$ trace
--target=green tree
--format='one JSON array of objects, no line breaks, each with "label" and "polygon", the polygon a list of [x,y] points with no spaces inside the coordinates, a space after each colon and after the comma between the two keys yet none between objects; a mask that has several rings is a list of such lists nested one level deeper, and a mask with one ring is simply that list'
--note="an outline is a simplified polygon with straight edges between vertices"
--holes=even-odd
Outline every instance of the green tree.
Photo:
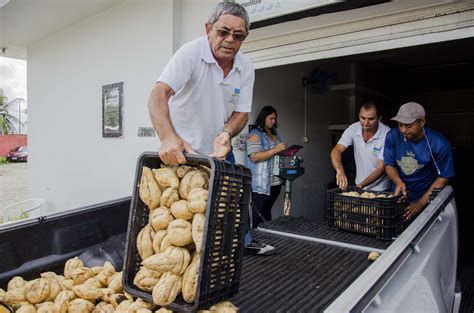
[{"label": "green tree", "polygon": [[18,124],[18,118],[10,114],[8,109],[11,105],[12,104],[7,102],[7,98],[3,93],[3,89],[0,88],[0,132],[5,135],[7,134],[14,133],[16,130],[15,124]]}]

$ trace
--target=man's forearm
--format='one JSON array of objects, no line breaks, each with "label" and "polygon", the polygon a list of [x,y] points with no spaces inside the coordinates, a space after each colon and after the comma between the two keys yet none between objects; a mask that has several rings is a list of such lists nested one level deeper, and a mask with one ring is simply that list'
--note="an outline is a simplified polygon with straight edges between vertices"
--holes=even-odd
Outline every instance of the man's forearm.
[{"label": "man's forearm", "polygon": [[224,127],[223,131],[224,131],[228,132],[231,136],[232,137],[240,133],[247,123],[248,121],[248,113],[246,112],[233,112],[231,116],[228,121]]},{"label": "man's forearm", "polygon": [[399,175],[398,170],[394,167],[390,165],[385,165],[385,171],[390,180],[394,183],[397,184],[401,183],[402,181]]},{"label": "man's forearm", "polygon": [[333,166],[337,173],[346,174],[342,165],[341,152],[338,151],[334,148],[331,152],[330,157],[331,155],[331,161]]},{"label": "man's forearm", "polygon": [[377,168],[368,176],[361,182],[358,184],[362,187],[364,187],[374,182],[379,178],[381,177],[384,172],[383,166],[382,168]]},{"label": "man's forearm", "polygon": [[362,181],[358,184],[360,187],[364,187],[374,182],[381,177],[384,173],[384,161],[382,160],[378,160],[377,163],[375,170]]},{"label": "man's forearm", "polygon": [[420,200],[422,203],[419,204],[424,206],[429,200],[429,196],[434,189],[437,188],[441,189],[447,185],[449,181],[449,179],[440,177],[437,177],[433,183],[431,185],[429,189],[425,192],[423,196]]},{"label": "man's forearm", "polygon": [[158,85],[156,85],[151,92],[148,104],[150,118],[156,131],[161,141],[162,140],[171,136],[175,136],[177,135],[172,125],[169,113],[168,101],[170,96],[172,92],[168,91],[164,88],[162,88]]}]

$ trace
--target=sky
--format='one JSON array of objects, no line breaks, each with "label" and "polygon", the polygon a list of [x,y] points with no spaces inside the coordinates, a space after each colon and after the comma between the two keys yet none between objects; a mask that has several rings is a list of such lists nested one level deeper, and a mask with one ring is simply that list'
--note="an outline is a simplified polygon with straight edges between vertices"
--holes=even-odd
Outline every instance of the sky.
[{"label": "sky", "polygon": [[0,86],[3,90],[4,96],[8,97],[7,101],[10,101],[16,98],[20,98],[27,99],[26,86],[26,61],[22,60],[14,59],[10,58],[0,57]]},{"label": "sky", "polygon": [[[7,103],[17,98],[27,99],[26,80],[26,65],[27,67],[26,61],[4,57],[0,57],[0,88],[3,89],[3,95],[7,97]],[[18,118],[19,117],[21,122],[26,123],[27,121],[27,104],[26,100],[21,102],[15,102],[15,104],[20,104],[21,108],[16,105],[10,106],[9,113]],[[23,134],[27,133],[27,124],[24,124],[21,128],[21,133]],[[20,129],[20,124],[17,128]]]}]

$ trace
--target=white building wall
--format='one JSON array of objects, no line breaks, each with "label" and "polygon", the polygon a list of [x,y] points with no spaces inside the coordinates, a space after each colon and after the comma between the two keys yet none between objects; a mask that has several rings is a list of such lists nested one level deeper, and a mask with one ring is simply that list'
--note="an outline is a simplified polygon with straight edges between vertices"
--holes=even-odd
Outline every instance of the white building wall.
[{"label": "white building wall", "polygon": [[180,12],[179,23],[174,24],[175,41],[174,52],[183,44],[196,38],[197,37],[205,34],[205,23],[211,15],[212,11],[219,1],[220,0],[175,0],[176,6],[180,6],[179,14]]},{"label": "white building wall", "polygon": [[[110,9],[41,40],[28,49],[29,146],[29,197],[46,199],[47,212],[61,211],[131,195],[137,157],[143,151],[158,150],[158,137],[145,138],[136,136],[138,127],[150,125],[147,108],[147,99],[154,82],[172,54],[172,34],[173,4],[171,0],[155,1],[125,1]],[[102,85],[124,81],[124,99],[123,138],[102,138],[102,108],[101,97]]]}]

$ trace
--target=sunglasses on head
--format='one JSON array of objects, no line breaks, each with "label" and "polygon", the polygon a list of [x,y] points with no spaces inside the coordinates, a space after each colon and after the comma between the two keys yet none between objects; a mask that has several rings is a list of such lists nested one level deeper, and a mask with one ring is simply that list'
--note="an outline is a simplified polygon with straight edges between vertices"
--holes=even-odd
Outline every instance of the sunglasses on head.
[{"label": "sunglasses on head", "polygon": [[230,35],[232,35],[234,39],[234,40],[242,42],[243,41],[244,41],[247,36],[248,35],[240,32],[234,32],[224,28],[218,28],[214,26],[213,26],[216,30],[218,36],[223,38],[227,38]]}]

